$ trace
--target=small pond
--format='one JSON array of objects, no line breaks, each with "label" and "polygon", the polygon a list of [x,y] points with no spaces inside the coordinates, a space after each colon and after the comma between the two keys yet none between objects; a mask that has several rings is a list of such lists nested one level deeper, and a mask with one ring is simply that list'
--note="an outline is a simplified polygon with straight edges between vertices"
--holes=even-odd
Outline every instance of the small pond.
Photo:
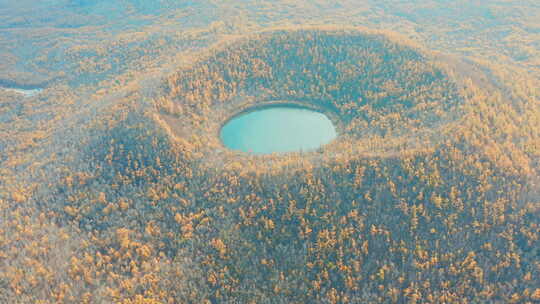
[{"label": "small pond", "polygon": [[5,91],[17,93],[22,95],[25,97],[30,97],[34,96],[38,94],[43,90],[41,89],[26,89],[20,88],[2,87],[0,85],[0,90],[5,90]]},{"label": "small pond", "polygon": [[334,125],[327,116],[319,112],[294,106],[273,106],[241,114],[227,122],[222,128],[220,134],[221,139],[225,146],[233,150],[238,150],[255,154],[267,154],[275,152],[312,151],[333,140],[337,135]]}]

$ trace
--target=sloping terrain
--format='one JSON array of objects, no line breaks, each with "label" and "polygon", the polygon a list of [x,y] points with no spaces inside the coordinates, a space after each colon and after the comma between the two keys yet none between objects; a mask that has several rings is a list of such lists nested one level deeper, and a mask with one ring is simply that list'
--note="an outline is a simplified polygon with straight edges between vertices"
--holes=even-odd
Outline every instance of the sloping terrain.
[{"label": "sloping terrain", "polygon": [[[158,7],[127,1],[53,1],[46,13],[23,9],[1,25],[2,51],[10,54],[2,76],[7,87],[45,87],[35,96],[0,89],[0,303],[47,303],[378,303],[533,303],[540,300],[540,116],[534,23],[525,17],[539,12],[535,4],[516,3],[504,16],[498,2],[483,8],[468,4],[468,14],[460,14],[459,6],[447,11],[436,1],[423,2],[421,10],[391,1],[372,3],[288,2],[276,1],[271,8],[261,2],[240,2],[234,9],[216,1]],[[239,111],[277,101],[298,102],[326,113],[335,121],[341,135],[334,143],[315,152],[257,156],[229,151],[220,144],[217,129]],[[490,45],[472,39],[480,35],[474,20],[491,20],[497,30],[511,25],[524,30]],[[90,18],[68,38],[59,11]],[[9,41],[20,35],[60,47],[37,45],[25,54]],[[323,16],[337,26],[289,26],[292,22],[306,25]],[[443,12],[459,15],[466,31],[447,32],[458,27]],[[8,14],[8,5],[0,0],[0,14]],[[510,41],[530,41],[513,50]],[[38,34],[46,27],[56,28],[45,36]],[[372,29],[340,26],[362,24]],[[395,29],[397,33],[372,28]],[[513,22],[518,15],[524,23]]]}]

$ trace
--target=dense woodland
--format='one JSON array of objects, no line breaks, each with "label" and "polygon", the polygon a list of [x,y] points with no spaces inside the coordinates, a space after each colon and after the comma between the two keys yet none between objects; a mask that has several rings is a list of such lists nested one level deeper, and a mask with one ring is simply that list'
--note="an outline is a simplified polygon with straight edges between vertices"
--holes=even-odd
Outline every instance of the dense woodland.
[{"label": "dense woodland", "polygon": [[[0,92],[0,303],[467,303],[534,303],[540,300],[540,108],[535,79],[488,62],[454,61],[383,31],[336,30],[316,28],[270,31],[224,42],[202,52],[198,58],[160,80],[132,81],[139,68],[114,78],[109,87],[93,91],[92,69],[80,70],[79,92],[73,92],[74,80],[61,83],[31,99],[12,92]],[[329,114],[341,133],[335,142],[315,152],[257,156],[225,150],[216,134],[221,124],[237,112],[275,101],[296,102]],[[208,32],[196,37],[182,36],[195,50],[208,36]],[[95,72],[120,73],[120,69],[96,68]],[[87,60],[88,68],[97,61]]]},{"label": "dense woodland", "polygon": [[227,46],[208,54],[204,58],[169,78],[164,89],[165,93],[157,99],[158,109],[176,119],[165,116],[172,130],[185,140],[189,133],[199,137],[188,142],[195,145],[199,142],[206,146],[210,142],[217,146],[214,134],[226,117],[240,110],[276,103],[295,103],[318,109],[328,114],[341,129],[342,136],[350,137],[345,144],[352,148],[365,145],[367,141],[377,139],[384,143],[406,133],[404,141],[412,145],[429,133],[438,133],[439,129],[462,115],[457,108],[463,98],[458,95],[457,87],[442,69],[442,64],[427,58],[412,47],[405,47],[375,34],[363,34],[334,31],[300,30],[261,34],[256,38],[252,37],[246,41],[235,41],[233,46]]}]

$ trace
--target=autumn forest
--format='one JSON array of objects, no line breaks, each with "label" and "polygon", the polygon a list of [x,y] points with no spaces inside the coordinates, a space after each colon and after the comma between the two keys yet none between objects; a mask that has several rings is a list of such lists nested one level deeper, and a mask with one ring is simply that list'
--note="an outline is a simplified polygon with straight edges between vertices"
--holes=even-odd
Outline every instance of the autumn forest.
[{"label": "autumn forest", "polygon": [[[515,25],[519,43],[492,39],[490,43],[481,40],[474,17],[493,19],[494,29],[516,20],[498,15],[502,7],[490,6],[491,17],[468,6],[460,26],[471,29],[471,41],[466,42],[453,23],[427,18],[440,10],[443,1],[408,1],[424,10],[413,11],[397,1],[366,2],[362,9],[357,2],[304,1],[228,4],[217,1],[178,4],[174,1],[81,1],[61,1],[39,14],[24,0],[16,11],[0,0],[0,46],[0,192],[0,303],[519,303],[540,303],[540,64],[539,21]],[[218,135],[223,125],[237,114],[283,103],[324,113],[336,127],[338,138],[314,151],[257,155],[225,148]],[[513,6],[514,11],[540,11],[531,1],[530,7]],[[21,36],[34,46],[32,50],[15,42]]]}]

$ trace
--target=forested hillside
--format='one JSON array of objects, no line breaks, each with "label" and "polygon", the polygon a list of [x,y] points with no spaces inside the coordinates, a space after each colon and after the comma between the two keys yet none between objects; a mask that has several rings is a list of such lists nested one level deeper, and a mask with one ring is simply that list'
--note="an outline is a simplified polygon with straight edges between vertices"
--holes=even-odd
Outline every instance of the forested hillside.
[{"label": "forested hillside", "polygon": [[[43,88],[32,96],[0,88],[0,303],[537,303],[540,299],[540,111],[537,71],[532,60],[512,64],[511,54],[503,61],[489,60],[488,56],[469,57],[449,48],[445,53],[404,33],[365,27],[275,24],[273,20],[302,18],[276,10],[266,18],[258,17],[265,8],[249,5],[235,22],[221,3],[203,2],[183,7],[167,6],[172,15],[184,13],[190,28],[171,34],[176,24],[133,23],[101,46],[87,39],[84,46],[62,49],[62,63],[52,64],[53,53],[32,61],[32,65],[3,63],[11,73],[0,74],[1,87]],[[225,149],[218,136],[220,128],[236,114],[272,104],[294,104],[324,113],[334,122],[339,138],[313,152],[257,155]],[[119,3],[118,15],[149,20],[164,18],[162,10],[139,1],[110,2],[73,1],[76,14],[91,14]],[[326,9],[344,14],[353,4],[343,2],[339,8],[323,1],[305,6],[311,17]],[[225,23],[210,26],[197,17],[211,4]],[[407,22],[423,16],[422,10],[413,14],[398,6]],[[382,3],[371,12],[385,12],[380,19],[391,20]],[[286,9],[279,0],[274,8]],[[423,12],[437,10],[426,5]]]}]

